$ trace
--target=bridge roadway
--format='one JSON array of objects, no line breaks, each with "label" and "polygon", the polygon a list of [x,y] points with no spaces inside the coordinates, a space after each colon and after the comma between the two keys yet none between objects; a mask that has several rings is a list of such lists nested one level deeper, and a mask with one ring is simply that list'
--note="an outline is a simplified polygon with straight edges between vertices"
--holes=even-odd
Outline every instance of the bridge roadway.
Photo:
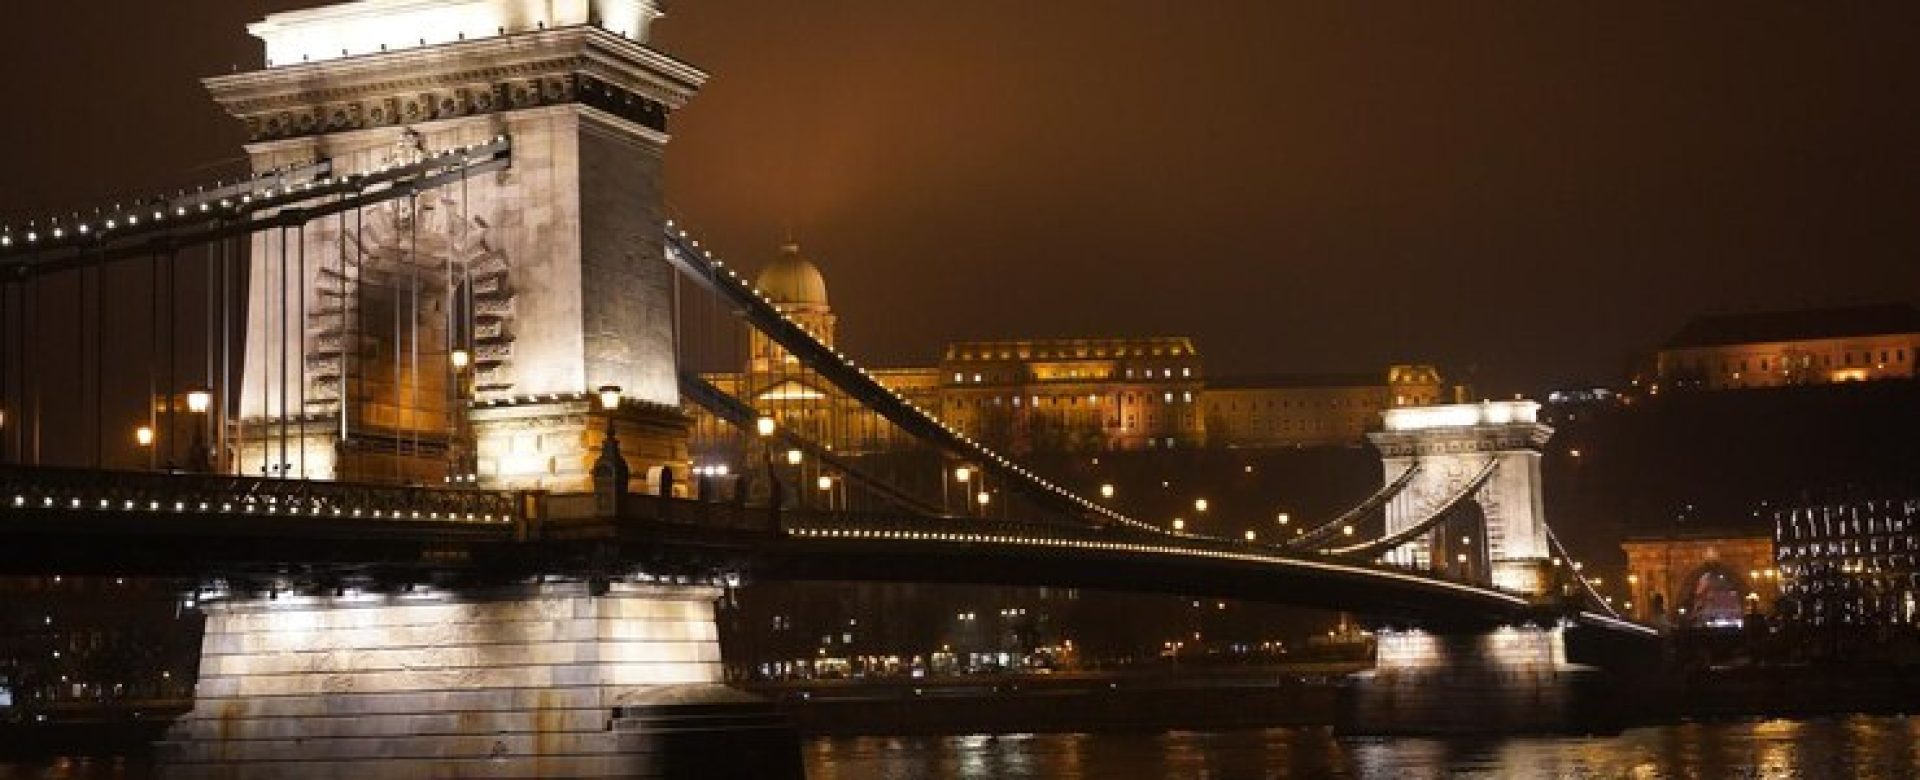
[{"label": "bridge roadway", "polygon": [[[596,495],[386,486],[208,475],[0,466],[0,574],[127,575],[287,583],[292,589],[354,580],[499,582],[538,574],[618,578],[641,575],[699,582],[737,574],[751,579],[928,582],[1093,588],[1235,599],[1349,611],[1386,621],[1421,625],[1502,623],[1551,619],[1559,614],[1516,594],[1399,569],[1227,540],[975,518],[788,511],[641,495],[620,496],[617,512],[606,512]],[[1643,634],[1646,628],[1582,612],[1578,621]]]}]

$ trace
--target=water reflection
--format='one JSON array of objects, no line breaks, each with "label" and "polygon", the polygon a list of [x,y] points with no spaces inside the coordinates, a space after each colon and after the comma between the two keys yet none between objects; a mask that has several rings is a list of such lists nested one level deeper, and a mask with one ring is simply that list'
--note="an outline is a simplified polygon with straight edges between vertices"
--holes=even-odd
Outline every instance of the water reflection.
[{"label": "water reflection", "polygon": [[1920,758],[1913,745],[1920,736],[1920,718],[1853,716],[1801,721],[1782,720],[1650,727],[1604,737],[1517,737],[1486,739],[1340,738],[1323,729],[1275,729],[1259,731],[824,739],[811,741],[807,755],[810,780],[860,780],[1044,778],[1134,780],[1149,778],[1379,778],[1386,780],[1450,777],[1475,778],[1854,778],[1888,780],[1920,776]]},{"label": "water reflection", "polygon": [[[1290,778],[1350,778],[1400,780],[1447,777],[1484,778],[1850,778],[1873,780],[1920,777],[1920,718],[1852,716],[1836,718],[1675,725],[1636,729],[1608,737],[1520,737],[1485,739],[1341,738],[1322,728],[1216,732],[1167,732],[828,738],[809,740],[803,753],[810,780],[995,780],[1018,778],[1100,780]],[[125,780],[153,777],[150,765],[142,758],[63,758],[0,762],[0,780],[115,778]]]}]

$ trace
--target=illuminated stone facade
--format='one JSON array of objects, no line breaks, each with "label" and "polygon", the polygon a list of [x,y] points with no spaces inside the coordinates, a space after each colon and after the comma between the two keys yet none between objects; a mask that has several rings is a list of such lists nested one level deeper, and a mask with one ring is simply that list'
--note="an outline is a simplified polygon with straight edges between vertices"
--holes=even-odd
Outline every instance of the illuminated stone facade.
[{"label": "illuminated stone facade", "polygon": [[228,424],[223,466],[239,473],[435,484],[473,474],[482,485],[583,489],[596,440],[579,401],[600,386],[620,386],[629,401],[615,415],[636,476],[685,464],[686,419],[680,415],[671,313],[671,270],[663,260],[660,182],[668,113],[689,100],[706,75],[643,45],[647,22],[657,15],[651,2],[607,0],[530,4],[505,0],[366,0],[271,16],[251,29],[268,44],[270,68],[206,80],[215,99],[250,130],[249,154],[255,172],[325,158],[337,176],[410,163],[447,149],[507,138],[512,144],[510,167],[289,230],[254,233],[240,410]]},{"label": "illuminated stone facade", "polygon": [[1775,565],[1773,539],[1767,534],[1729,530],[1689,529],[1661,535],[1640,535],[1628,538],[1620,544],[1627,558],[1628,601],[1621,605],[1625,614],[1638,621],[1658,625],[1682,625],[1728,627],[1741,625],[1747,612],[1771,612],[1781,591],[1781,572]]},{"label": "illuminated stone facade", "polygon": [[[1209,379],[1197,346],[1187,337],[1031,339],[955,342],[947,346],[937,366],[869,369],[877,381],[969,436],[1013,452],[1184,449],[1203,447],[1286,447],[1359,445],[1385,408],[1439,403],[1452,392],[1432,365],[1395,365],[1383,374]],[[845,397],[764,336],[749,329],[746,371],[706,375],[711,383],[798,433],[847,453],[884,451],[910,444],[891,424]],[[829,302],[824,277],[791,243],[756,277],[755,284],[779,310],[831,347],[838,323]],[[740,433],[711,415],[690,409],[696,420],[695,451],[714,458],[738,457]]]},{"label": "illuminated stone facade", "polygon": [[[1411,531],[1469,490],[1455,516],[1386,554],[1390,563],[1442,571],[1458,577],[1491,581],[1493,585],[1517,592],[1543,594],[1549,590],[1551,547],[1544,515],[1540,453],[1554,429],[1537,422],[1538,404],[1529,400],[1394,408],[1384,414],[1384,429],[1368,435],[1383,457],[1385,483],[1391,484],[1417,465],[1419,469],[1407,486],[1387,503],[1385,528],[1388,535]],[[1477,489],[1473,484],[1490,466],[1492,470]]]},{"label": "illuminated stone facade", "polygon": [[168,778],[287,777],[679,777],[703,766],[724,768],[717,776],[768,776],[771,766],[741,766],[737,755],[673,755],[673,741],[700,717],[739,719],[732,736],[743,753],[753,748],[753,699],[722,687],[721,654],[714,617],[717,588],[614,583],[606,593],[590,594],[585,584],[526,586],[488,593],[429,590],[219,599],[203,605],[207,615],[193,712],[176,720],[161,751]]},{"label": "illuminated stone facade", "polygon": [[1656,354],[1653,381],[1661,388],[1718,390],[1756,388],[1914,377],[1916,360],[1920,360],[1920,312],[1904,304],[1702,317],[1691,322]]},{"label": "illuminated stone facade", "polygon": [[1424,365],[1391,365],[1384,378],[1376,374],[1297,375],[1238,378],[1209,381],[1204,391],[1205,423],[1210,441],[1229,447],[1300,447],[1349,445],[1364,441],[1367,432],[1379,429],[1382,412],[1390,408],[1464,401],[1448,390],[1436,368]]}]

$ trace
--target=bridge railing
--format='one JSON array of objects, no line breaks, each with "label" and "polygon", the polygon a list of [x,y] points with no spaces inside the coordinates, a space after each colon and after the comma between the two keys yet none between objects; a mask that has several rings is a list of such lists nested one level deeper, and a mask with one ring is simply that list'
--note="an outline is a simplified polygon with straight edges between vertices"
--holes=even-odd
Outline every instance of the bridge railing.
[{"label": "bridge railing", "polygon": [[119,471],[18,465],[0,467],[0,510],[69,510],[215,514],[463,523],[511,523],[520,517],[520,507],[513,493],[472,489],[418,487],[174,472]]},{"label": "bridge railing", "polygon": [[1271,560],[1277,562],[1314,562],[1351,568],[1411,574],[1438,581],[1450,581],[1430,571],[1384,563],[1367,563],[1344,558],[1293,550],[1270,544],[1200,536],[1139,532],[1125,527],[1087,528],[976,518],[929,518],[880,513],[814,512],[790,512],[782,517],[782,533],[807,538],[875,538],[924,539],[1015,544],[1118,544],[1179,554],[1185,554]]}]

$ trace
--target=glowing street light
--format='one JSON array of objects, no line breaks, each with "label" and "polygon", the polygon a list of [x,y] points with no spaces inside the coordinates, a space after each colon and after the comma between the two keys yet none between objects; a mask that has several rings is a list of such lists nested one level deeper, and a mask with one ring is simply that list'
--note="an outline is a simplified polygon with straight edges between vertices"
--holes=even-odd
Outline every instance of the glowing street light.
[{"label": "glowing street light", "polygon": [[464,370],[470,364],[471,356],[466,350],[456,349],[451,352],[450,359],[452,366],[457,370]]},{"label": "glowing street light", "polygon": [[1194,502],[1194,507],[1197,512],[1206,512],[1209,507],[1209,501],[1205,498],[1197,498]]},{"label": "glowing street light", "polygon": [[803,454],[800,449],[794,448],[786,451],[786,460],[789,465],[800,465],[803,459]]},{"label": "glowing street light", "polygon": [[1176,532],[1183,532],[1185,529],[1185,521],[1181,518],[1175,518],[1172,522],[1172,529]]},{"label": "glowing street light", "polygon": [[775,430],[775,422],[772,417],[762,415],[756,421],[756,430],[759,436],[764,437],[768,437],[772,436]]},{"label": "glowing street light", "polygon": [[1342,534],[1346,536],[1353,536],[1355,533],[1355,528],[1351,525],[1344,525],[1342,528]]},{"label": "glowing street light", "polygon": [[1285,526],[1290,523],[1290,513],[1282,512],[1277,515],[1276,519],[1278,525]]},{"label": "glowing street light", "polygon": [[973,471],[968,466],[959,466],[954,469],[953,474],[954,478],[957,483],[965,484],[969,482]]},{"label": "glowing street light", "polygon": [[976,499],[978,504],[983,507],[987,506],[991,500],[991,494],[987,491],[983,490],[977,493]]},{"label": "glowing street light", "polygon": [[1257,535],[1255,531],[1251,529],[1249,529],[1244,532],[1244,537],[1246,541],[1251,542],[1255,541],[1257,539]]},{"label": "glowing street light", "polygon": [[822,475],[817,478],[816,483],[819,490],[824,491],[828,491],[832,489],[833,485],[833,480],[832,476]]},{"label": "glowing street light", "polygon": [[619,407],[622,397],[622,388],[615,385],[604,385],[599,388],[597,392],[601,410],[612,411]]},{"label": "glowing street light", "polygon": [[186,394],[186,402],[189,411],[196,414],[205,414],[211,407],[211,395],[209,391],[202,389],[193,389]]},{"label": "glowing street light", "polygon": [[150,447],[154,443],[155,435],[154,429],[149,426],[143,425],[136,428],[135,435],[135,440],[138,446],[143,447]]},{"label": "glowing street light", "polygon": [[1115,493],[1115,487],[1110,483],[1105,483],[1100,486],[1101,497],[1111,499]]}]

